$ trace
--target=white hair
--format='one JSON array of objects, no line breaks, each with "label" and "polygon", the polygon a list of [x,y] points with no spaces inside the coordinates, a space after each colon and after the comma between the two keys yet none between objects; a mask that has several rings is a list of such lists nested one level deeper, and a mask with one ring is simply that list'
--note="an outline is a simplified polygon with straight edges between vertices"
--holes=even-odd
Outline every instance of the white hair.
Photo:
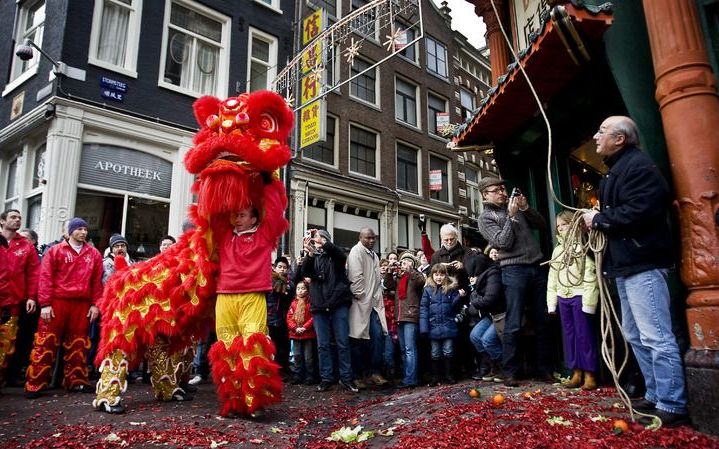
[{"label": "white hair", "polygon": [[459,233],[459,232],[456,227],[451,224],[444,224],[440,229],[440,235],[445,234],[452,234],[458,237]]}]

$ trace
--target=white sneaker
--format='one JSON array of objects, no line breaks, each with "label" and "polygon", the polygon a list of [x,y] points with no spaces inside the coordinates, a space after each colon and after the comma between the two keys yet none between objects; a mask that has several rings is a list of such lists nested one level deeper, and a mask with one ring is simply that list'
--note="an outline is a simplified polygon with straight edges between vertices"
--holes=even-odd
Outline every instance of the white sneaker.
[{"label": "white sneaker", "polygon": [[195,375],[195,376],[191,378],[188,382],[189,385],[196,385],[201,383],[203,379],[202,378],[200,375]]}]

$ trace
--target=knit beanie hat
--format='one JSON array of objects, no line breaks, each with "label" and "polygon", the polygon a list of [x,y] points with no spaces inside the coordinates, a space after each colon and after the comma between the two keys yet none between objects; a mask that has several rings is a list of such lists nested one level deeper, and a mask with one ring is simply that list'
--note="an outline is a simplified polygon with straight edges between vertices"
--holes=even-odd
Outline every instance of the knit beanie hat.
[{"label": "knit beanie hat", "polygon": [[88,228],[88,226],[87,222],[83,219],[78,217],[74,217],[68,222],[67,229],[68,235],[70,235],[76,230],[79,228],[83,227]]},{"label": "knit beanie hat", "polygon": [[329,242],[332,242],[331,235],[327,230],[321,229],[317,231],[317,233],[318,235],[324,238]]},{"label": "knit beanie hat", "polygon": [[118,234],[114,234],[110,237],[109,244],[110,248],[113,248],[116,244],[120,243],[124,243],[127,247],[128,243],[127,241],[122,235]]},{"label": "knit beanie hat", "polygon": [[400,255],[399,260],[401,262],[406,259],[411,261],[412,263],[413,268],[416,268],[418,261],[416,257],[409,251],[405,251]]}]

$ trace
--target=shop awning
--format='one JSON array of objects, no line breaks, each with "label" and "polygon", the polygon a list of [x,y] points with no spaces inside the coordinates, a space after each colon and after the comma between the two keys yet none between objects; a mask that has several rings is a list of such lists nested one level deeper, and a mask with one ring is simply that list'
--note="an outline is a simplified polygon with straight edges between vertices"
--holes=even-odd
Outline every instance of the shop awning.
[{"label": "shop awning", "polygon": [[[519,53],[519,62],[528,74],[541,101],[545,104],[572,79],[592,57],[590,50],[602,37],[613,21],[609,3],[599,7],[586,6],[580,7],[568,4],[556,6],[542,16],[542,28],[530,36],[531,45]],[[497,84],[481,102],[473,117],[457,129],[452,140],[457,146],[488,145],[507,138],[538,113],[537,104],[519,67],[516,62],[508,66],[508,72],[499,77]]]}]

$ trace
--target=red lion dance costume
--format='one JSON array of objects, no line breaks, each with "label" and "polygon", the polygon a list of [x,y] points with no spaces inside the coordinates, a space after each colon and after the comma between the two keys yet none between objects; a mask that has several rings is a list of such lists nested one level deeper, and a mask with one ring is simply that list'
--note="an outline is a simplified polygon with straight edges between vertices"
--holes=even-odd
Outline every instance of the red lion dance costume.
[{"label": "red lion dance costume", "polygon": [[[188,211],[197,228],[186,233],[169,249],[149,260],[118,271],[109,281],[99,307],[103,321],[102,336],[96,360],[101,372],[93,407],[111,413],[124,412],[121,394],[125,391],[128,368],[138,365],[144,351],[149,363],[154,393],[159,400],[181,400],[184,394],[179,381],[189,373],[192,340],[205,333],[212,322],[218,271],[218,250],[232,234],[230,221],[231,213],[254,206],[260,214],[260,225],[269,224],[273,247],[289,225],[283,215],[287,202],[284,186],[278,178],[278,169],[288,163],[291,154],[286,142],[292,127],[293,114],[282,97],[268,90],[220,100],[214,97],[202,97],[194,105],[195,116],[201,128],[194,138],[194,147],[186,155],[184,163],[189,172],[198,175],[193,188],[198,200]],[[282,386],[277,364],[272,360],[276,349],[265,333],[258,332],[247,335],[221,335],[218,331],[218,340],[209,353],[213,376],[221,404],[221,415],[246,416],[280,400]]]}]

